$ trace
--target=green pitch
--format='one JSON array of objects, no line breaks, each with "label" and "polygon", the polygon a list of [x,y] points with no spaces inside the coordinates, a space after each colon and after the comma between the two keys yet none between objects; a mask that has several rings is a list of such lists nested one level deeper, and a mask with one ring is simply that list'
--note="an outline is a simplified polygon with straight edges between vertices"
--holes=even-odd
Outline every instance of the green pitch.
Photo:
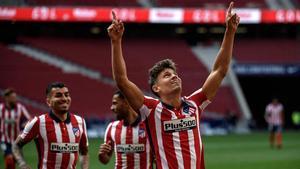
[{"label": "green pitch", "polygon": [[[206,168],[209,169],[300,169],[300,132],[286,132],[283,136],[283,147],[281,150],[275,149],[271,149],[268,144],[268,133],[265,132],[261,133],[255,133],[244,135],[211,136],[202,138],[205,146],[205,152]],[[89,142],[90,169],[114,169],[114,156],[108,165],[101,165],[97,158],[98,148],[103,139],[90,139]],[[36,168],[37,160],[37,155],[35,145],[32,142],[24,147],[24,155],[30,166],[34,169]],[[3,158],[0,158],[0,168],[3,169],[4,165]],[[80,168],[78,164],[78,169]]]}]

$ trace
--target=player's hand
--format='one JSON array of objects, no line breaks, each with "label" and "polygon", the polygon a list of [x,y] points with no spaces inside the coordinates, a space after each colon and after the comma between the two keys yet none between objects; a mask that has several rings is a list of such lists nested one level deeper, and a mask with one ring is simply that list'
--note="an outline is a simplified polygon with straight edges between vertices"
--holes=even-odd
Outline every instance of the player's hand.
[{"label": "player's hand", "polygon": [[109,36],[112,39],[110,40],[116,41],[121,40],[124,32],[124,26],[123,22],[119,19],[117,17],[114,11],[112,11],[112,16],[113,18],[112,23],[107,29]]},{"label": "player's hand", "polygon": [[111,147],[110,140],[108,143],[104,143],[100,145],[99,151],[99,155],[108,154],[110,154],[112,150],[112,145]]},{"label": "player's hand", "polygon": [[236,13],[232,14],[232,11],[234,3],[232,2],[231,2],[227,10],[226,17],[226,25],[227,29],[231,30],[235,32],[237,30],[240,20],[240,18]]}]

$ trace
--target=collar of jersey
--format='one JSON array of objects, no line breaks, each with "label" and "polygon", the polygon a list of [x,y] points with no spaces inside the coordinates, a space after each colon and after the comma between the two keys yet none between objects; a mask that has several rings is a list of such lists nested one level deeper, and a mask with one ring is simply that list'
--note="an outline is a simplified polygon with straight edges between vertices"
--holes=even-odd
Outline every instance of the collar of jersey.
[{"label": "collar of jersey", "polygon": [[[52,112],[54,111],[50,111],[49,114],[50,117],[58,123],[62,122],[57,116]],[[70,115],[69,111],[67,114],[67,118],[64,122],[63,120],[64,123],[68,123],[67,124],[71,122]]]},{"label": "collar of jersey", "polygon": [[138,125],[141,120],[141,116],[139,114],[138,116],[134,122],[130,125],[124,120],[123,119],[123,124],[126,126],[130,126],[134,127]]},{"label": "collar of jersey", "polygon": [[[173,110],[175,107],[171,105],[165,103],[161,100],[160,100],[163,105],[164,106],[168,109]],[[181,107],[185,107],[190,105],[182,98],[181,99]]]}]

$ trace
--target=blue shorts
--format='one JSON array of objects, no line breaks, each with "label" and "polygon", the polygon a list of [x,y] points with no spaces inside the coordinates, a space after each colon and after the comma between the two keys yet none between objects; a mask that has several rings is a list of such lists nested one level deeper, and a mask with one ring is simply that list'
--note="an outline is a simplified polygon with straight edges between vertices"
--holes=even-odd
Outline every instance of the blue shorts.
[{"label": "blue shorts", "polygon": [[269,131],[272,133],[278,133],[282,132],[282,126],[280,125],[270,125],[269,127]]},{"label": "blue shorts", "polygon": [[1,149],[4,153],[4,156],[11,155],[12,153],[12,144],[11,143],[1,142],[0,145]]}]

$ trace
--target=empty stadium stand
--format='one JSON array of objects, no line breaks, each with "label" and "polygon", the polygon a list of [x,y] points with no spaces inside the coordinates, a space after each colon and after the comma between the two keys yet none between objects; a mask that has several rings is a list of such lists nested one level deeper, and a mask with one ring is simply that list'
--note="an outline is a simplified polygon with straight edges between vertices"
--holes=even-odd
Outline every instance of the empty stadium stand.
[{"label": "empty stadium stand", "polygon": [[235,60],[236,58],[237,63],[260,63],[277,64],[300,63],[299,57],[300,50],[299,45],[300,47],[300,41],[286,38],[282,39],[240,39],[236,40],[234,52]]},{"label": "empty stadium stand", "polygon": [[62,81],[68,86],[71,92],[72,102],[71,110],[85,117],[102,117],[111,116],[110,110],[111,98],[114,91],[114,87],[100,83],[77,74],[66,74],[58,69],[43,63],[36,61],[9,49],[4,45],[0,45],[0,56],[1,60],[0,65],[1,69],[0,70],[2,77],[0,84],[0,88],[5,88],[9,86],[13,87],[17,90],[19,94],[42,104],[45,103],[45,89],[48,83],[55,81]]},{"label": "empty stadium stand", "polygon": [[[183,83],[183,95],[189,95],[196,89],[202,86],[208,74],[206,67],[198,61],[185,41],[176,39],[167,39],[161,38],[159,39],[145,38],[143,39],[124,39],[123,49],[128,71],[129,78],[145,91],[150,91],[148,83],[148,70],[153,64],[162,59],[169,58],[175,61],[178,67],[178,72],[182,79]],[[110,49],[110,43],[108,39],[98,39],[64,38],[53,38],[42,37],[38,38],[26,37],[20,37],[20,41],[35,48],[41,49],[45,51],[71,61],[99,71],[104,75],[112,78],[111,70]],[[240,113],[239,107],[230,87],[221,87],[221,88],[211,106],[208,106],[207,111],[211,111],[215,112],[224,113],[228,111],[233,111],[237,113]]]}]

